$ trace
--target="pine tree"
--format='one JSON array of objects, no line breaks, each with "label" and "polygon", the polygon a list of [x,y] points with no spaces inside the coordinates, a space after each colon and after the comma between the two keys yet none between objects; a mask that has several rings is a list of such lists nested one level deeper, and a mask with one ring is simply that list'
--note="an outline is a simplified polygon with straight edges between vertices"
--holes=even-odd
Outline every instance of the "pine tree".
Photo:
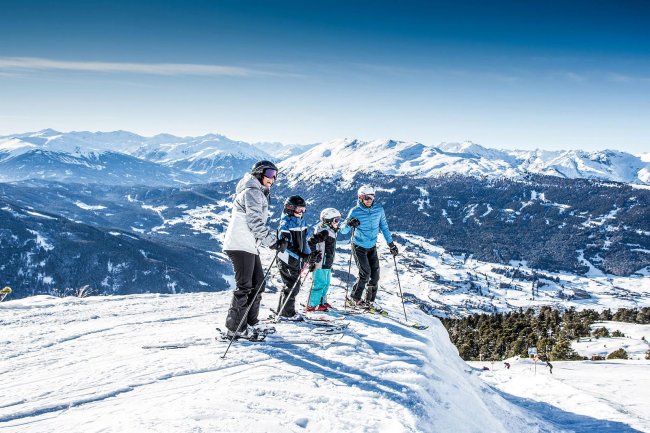
[{"label": "pine tree", "polygon": [[551,350],[550,356],[552,360],[566,360],[575,359],[579,358],[578,354],[574,351],[571,345],[571,341],[567,337],[565,334],[561,334],[560,336]]}]

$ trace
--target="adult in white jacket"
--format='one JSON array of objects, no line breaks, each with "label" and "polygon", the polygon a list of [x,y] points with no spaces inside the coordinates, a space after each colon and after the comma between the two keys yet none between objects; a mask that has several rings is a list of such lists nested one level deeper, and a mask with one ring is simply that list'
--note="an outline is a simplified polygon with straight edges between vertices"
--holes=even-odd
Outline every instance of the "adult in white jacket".
[{"label": "adult in white jacket", "polygon": [[[270,190],[277,177],[277,167],[270,161],[260,161],[253,166],[250,174],[245,175],[237,184],[231,217],[226,233],[223,248],[232,262],[235,275],[236,286],[226,320],[226,326],[229,336],[234,337],[251,338],[255,333],[254,327],[259,321],[258,316],[262,293],[264,289],[264,271],[262,267],[258,248],[260,244],[277,250],[285,250],[288,242],[284,239],[278,240],[276,232],[267,226]],[[247,310],[246,318],[243,317]]]}]

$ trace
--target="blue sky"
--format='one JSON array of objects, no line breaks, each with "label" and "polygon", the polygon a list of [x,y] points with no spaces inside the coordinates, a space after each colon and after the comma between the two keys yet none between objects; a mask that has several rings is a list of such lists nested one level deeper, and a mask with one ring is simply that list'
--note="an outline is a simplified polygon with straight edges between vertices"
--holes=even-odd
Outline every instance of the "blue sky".
[{"label": "blue sky", "polygon": [[180,135],[199,135],[214,132],[247,141],[279,141],[287,143],[309,143],[344,137],[367,139],[391,138],[432,143],[470,140],[486,146],[502,148],[591,149],[613,148],[633,152],[650,151],[650,3],[643,1],[475,1],[471,2],[293,1],[55,1],[26,1],[3,5],[0,33],[0,135],[49,128],[61,130],[128,130],[148,136],[164,132]]}]

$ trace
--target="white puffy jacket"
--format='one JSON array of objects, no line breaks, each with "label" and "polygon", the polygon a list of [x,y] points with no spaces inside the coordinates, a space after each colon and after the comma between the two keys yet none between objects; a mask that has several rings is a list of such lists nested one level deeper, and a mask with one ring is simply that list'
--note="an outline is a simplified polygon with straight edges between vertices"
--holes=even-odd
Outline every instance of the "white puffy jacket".
[{"label": "white puffy jacket", "polygon": [[244,251],[254,254],[259,254],[258,247],[260,243],[266,246],[272,246],[277,240],[277,234],[267,226],[269,201],[268,196],[269,192],[253,175],[247,174],[238,182],[231,216],[225,236],[223,250]]}]

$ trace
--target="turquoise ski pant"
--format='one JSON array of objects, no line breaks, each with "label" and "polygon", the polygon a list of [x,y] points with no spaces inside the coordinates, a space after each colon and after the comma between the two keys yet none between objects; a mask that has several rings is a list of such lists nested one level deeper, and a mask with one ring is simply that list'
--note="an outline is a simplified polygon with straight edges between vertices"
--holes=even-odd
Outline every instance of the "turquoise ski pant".
[{"label": "turquoise ski pant", "polygon": [[308,302],[309,306],[317,306],[326,302],[326,296],[329,289],[330,283],[331,273],[331,269],[315,269],[313,272],[313,286],[311,291],[311,295]]}]

